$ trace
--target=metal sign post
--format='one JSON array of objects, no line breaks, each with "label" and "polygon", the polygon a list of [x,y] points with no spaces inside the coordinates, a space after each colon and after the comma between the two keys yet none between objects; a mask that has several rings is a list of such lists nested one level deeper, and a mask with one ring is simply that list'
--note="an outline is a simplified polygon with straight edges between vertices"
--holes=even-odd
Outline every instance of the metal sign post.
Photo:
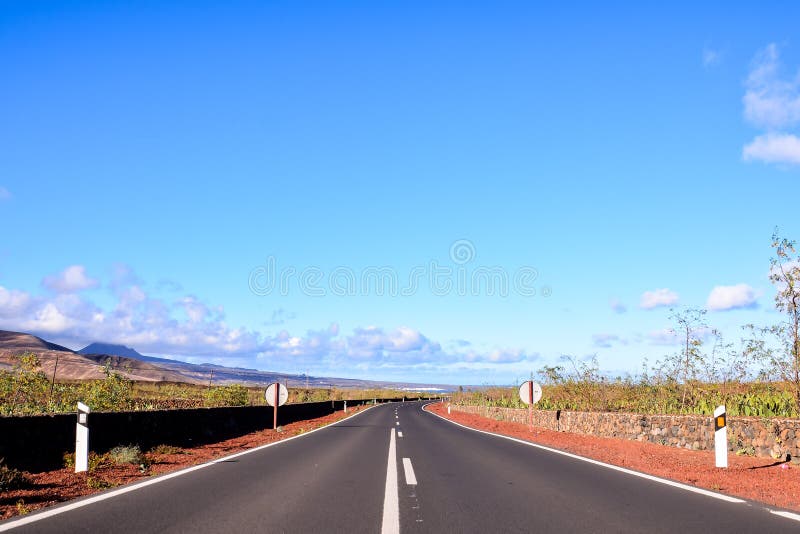
[{"label": "metal sign post", "polygon": [[90,412],[90,408],[81,402],[77,402],[76,444],[75,453],[75,473],[88,471],[88,448],[89,440],[88,415]]},{"label": "metal sign post", "polygon": [[519,394],[521,401],[529,406],[529,426],[531,431],[533,431],[532,417],[533,409],[533,404],[537,403],[542,398],[542,391],[540,386],[531,380],[523,383],[519,389]]},{"label": "metal sign post", "polygon": [[[533,416],[532,418],[533,410],[533,403],[529,403],[529,428],[532,433],[533,431]],[[528,381],[529,389],[529,393],[528,398],[533,399],[534,396],[533,391],[533,381]]]},{"label": "metal sign post", "polygon": [[717,407],[714,412],[715,446],[715,462],[717,468],[728,468],[727,424],[726,417],[726,410],[724,405]]},{"label": "metal sign post", "polygon": [[269,385],[265,392],[265,398],[268,404],[274,407],[273,414],[273,428],[277,431],[278,426],[277,421],[278,407],[286,403],[288,399],[288,390],[285,385],[276,382]]}]

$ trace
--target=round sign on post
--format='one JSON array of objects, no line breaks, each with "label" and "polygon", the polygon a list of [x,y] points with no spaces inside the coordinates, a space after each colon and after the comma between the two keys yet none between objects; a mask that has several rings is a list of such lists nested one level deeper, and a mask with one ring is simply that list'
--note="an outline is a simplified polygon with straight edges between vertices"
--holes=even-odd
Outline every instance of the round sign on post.
[{"label": "round sign on post", "polygon": [[526,381],[520,386],[519,391],[520,398],[524,404],[535,404],[542,398],[542,390],[539,384],[531,381]]},{"label": "round sign on post", "polygon": [[288,399],[288,391],[285,385],[276,382],[268,386],[265,393],[265,399],[270,406],[276,406],[276,398],[277,400],[277,406],[282,406]]},{"label": "round sign on post", "polygon": [[265,394],[265,398],[268,404],[273,407],[273,429],[278,430],[278,407],[286,403],[288,396],[288,389],[282,384],[277,382],[269,385],[266,390]]}]

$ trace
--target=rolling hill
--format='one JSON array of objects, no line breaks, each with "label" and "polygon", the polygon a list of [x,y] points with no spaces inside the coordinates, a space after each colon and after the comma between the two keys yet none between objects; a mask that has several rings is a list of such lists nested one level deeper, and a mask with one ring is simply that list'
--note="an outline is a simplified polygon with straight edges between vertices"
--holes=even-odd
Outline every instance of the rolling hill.
[{"label": "rolling hill", "polygon": [[51,377],[57,365],[56,380],[83,380],[104,378],[103,369],[106,364],[133,380],[147,382],[179,382],[197,384],[241,384],[247,386],[262,386],[278,381],[294,386],[327,387],[362,389],[371,388],[424,389],[448,391],[454,389],[450,385],[426,384],[298,375],[203,363],[197,364],[144,355],[130,347],[98,342],[92,343],[77,352],[30,334],[0,330],[0,368],[12,368],[15,357],[25,352],[32,352],[38,356],[45,374]]}]

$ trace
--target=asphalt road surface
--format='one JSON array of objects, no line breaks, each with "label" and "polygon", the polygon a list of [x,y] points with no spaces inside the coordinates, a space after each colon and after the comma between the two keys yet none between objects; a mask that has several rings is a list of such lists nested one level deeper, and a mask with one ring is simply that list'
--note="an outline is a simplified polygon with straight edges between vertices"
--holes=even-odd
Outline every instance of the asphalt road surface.
[{"label": "asphalt road surface", "polygon": [[128,486],[0,524],[0,531],[11,527],[16,532],[67,533],[76,532],[173,533],[268,532],[350,533],[437,532],[566,532],[703,532],[800,532],[800,522],[771,512],[761,504],[738,500],[724,500],[519,443],[459,427],[421,409],[423,403],[396,403],[375,407],[337,424],[285,442],[223,460],[185,474],[150,479],[145,487]]}]

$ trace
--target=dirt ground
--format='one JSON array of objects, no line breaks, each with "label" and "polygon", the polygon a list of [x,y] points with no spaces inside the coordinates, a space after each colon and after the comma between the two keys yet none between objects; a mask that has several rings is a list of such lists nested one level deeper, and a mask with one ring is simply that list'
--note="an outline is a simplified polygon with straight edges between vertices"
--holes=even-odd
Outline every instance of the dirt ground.
[{"label": "dirt ground", "polygon": [[65,501],[99,492],[114,487],[210,461],[231,454],[298,435],[342,419],[368,407],[362,406],[348,409],[348,414],[338,411],[328,416],[289,424],[282,427],[280,432],[269,429],[220,442],[191,448],[173,448],[167,454],[145,451],[146,466],[128,464],[116,465],[108,461],[103,461],[88,473],[74,474],[74,468],[63,468],[58,470],[32,474],[25,473],[27,482],[22,488],[0,493],[0,519],[5,519]]},{"label": "dirt ground", "polygon": [[535,427],[532,432],[527,425],[496,420],[452,410],[449,416],[444,405],[437,404],[427,407],[430,411],[466,426],[517,438],[630,469],[699,487],[800,512],[800,466],[787,462],[729,454],[727,470],[715,468],[714,451],[692,451],[645,442],[589,436],[549,430]]}]

